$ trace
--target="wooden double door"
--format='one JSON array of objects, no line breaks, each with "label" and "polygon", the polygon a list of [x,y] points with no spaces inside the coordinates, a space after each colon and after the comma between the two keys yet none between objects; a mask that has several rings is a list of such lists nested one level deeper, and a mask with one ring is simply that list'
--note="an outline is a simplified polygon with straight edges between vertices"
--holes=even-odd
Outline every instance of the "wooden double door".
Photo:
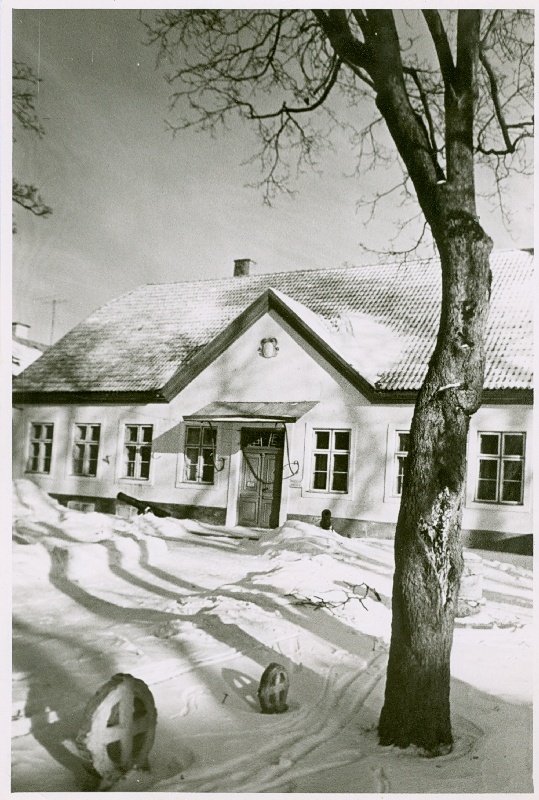
[{"label": "wooden double door", "polygon": [[238,524],[249,527],[272,528],[278,527],[281,496],[283,465],[283,435],[281,431],[275,432],[270,429],[255,431],[249,429],[242,433],[242,464],[238,508]]}]

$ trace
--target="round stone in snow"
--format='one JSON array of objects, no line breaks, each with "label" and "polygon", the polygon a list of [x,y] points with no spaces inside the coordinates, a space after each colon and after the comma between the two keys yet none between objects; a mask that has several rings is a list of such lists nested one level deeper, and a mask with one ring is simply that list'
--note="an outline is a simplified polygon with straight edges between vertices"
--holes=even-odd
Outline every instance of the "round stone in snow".
[{"label": "round stone in snow", "polygon": [[76,739],[77,747],[82,758],[91,764],[98,774],[102,776],[102,784],[109,785],[134,767],[146,767],[147,759],[154,742],[157,716],[153,695],[145,683],[129,674],[118,673],[98,690],[86,707],[82,725]]},{"label": "round stone in snow", "polygon": [[269,664],[262,675],[259,686],[258,693],[262,713],[284,713],[288,708],[286,702],[289,686],[289,679],[286,670],[282,665],[273,662]]}]

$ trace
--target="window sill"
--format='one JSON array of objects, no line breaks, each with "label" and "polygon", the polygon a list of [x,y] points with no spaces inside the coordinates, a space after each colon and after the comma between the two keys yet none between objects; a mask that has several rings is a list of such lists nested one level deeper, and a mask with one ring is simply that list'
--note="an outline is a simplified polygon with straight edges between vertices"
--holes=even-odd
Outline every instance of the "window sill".
[{"label": "window sill", "polygon": [[52,473],[50,472],[42,472],[25,470],[25,475],[44,477],[52,477]]},{"label": "window sill", "polygon": [[302,496],[310,496],[315,497],[319,496],[344,497],[350,497],[350,492],[348,491],[322,490],[314,489],[302,489]]},{"label": "window sill", "polygon": [[507,512],[530,513],[531,509],[524,504],[496,503],[498,502],[471,500],[464,505],[467,510],[471,510],[499,512]]}]

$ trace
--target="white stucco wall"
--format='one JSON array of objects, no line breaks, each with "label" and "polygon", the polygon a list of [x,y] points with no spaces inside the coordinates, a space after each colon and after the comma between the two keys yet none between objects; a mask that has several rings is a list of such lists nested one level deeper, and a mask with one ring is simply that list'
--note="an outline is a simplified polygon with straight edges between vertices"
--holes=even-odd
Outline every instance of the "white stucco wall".
[{"label": "white stucco wall", "polygon": [[[31,422],[51,423],[55,425],[51,474],[30,476],[47,492],[113,498],[121,491],[149,501],[227,509],[227,523],[235,523],[241,458],[240,441],[241,422],[217,423],[217,462],[224,465],[211,487],[183,482],[184,417],[215,401],[316,401],[316,405],[295,423],[287,425],[291,462],[298,462],[299,472],[291,477],[285,460],[281,509],[281,522],[289,515],[318,516],[324,508],[330,508],[335,518],[357,519],[375,523],[395,523],[400,500],[393,494],[395,432],[409,430],[413,406],[373,406],[290,329],[274,312],[262,317],[169,403],[144,406],[19,406],[14,412],[14,477],[25,476]],[[531,469],[532,411],[530,407],[496,406],[482,408],[472,419],[469,446],[468,486],[463,528],[529,534],[531,530]],[[498,506],[475,502],[478,431],[526,431],[527,438],[525,495],[523,506]],[[347,495],[311,490],[313,431],[317,428],[342,428],[351,430],[350,484]],[[124,478],[123,444],[125,424],[153,424],[153,451],[149,481]],[[71,475],[74,424],[79,423],[101,423],[101,441],[97,476],[90,479]],[[276,358],[263,359],[258,352],[262,338],[276,337],[279,349]]]}]

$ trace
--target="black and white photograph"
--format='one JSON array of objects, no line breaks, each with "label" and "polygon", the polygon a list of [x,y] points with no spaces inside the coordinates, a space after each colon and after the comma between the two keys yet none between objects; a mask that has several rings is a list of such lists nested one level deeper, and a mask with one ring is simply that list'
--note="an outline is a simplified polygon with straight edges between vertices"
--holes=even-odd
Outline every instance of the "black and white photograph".
[{"label": "black and white photograph", "polygon": [[[4,789],[12,794],[103,792],[385,795],[533,794],[533,570],[534,64],[535,13],[531,8],[411,5],[395,8],[177,8],[166,2],[73,3],[2,0],[2,366],[6,456],[2,519],[12,518],[12,543],[4,552],[11,648],[5,683],[10,717]],[[11,376],[7,360],[11,314]]]}]

